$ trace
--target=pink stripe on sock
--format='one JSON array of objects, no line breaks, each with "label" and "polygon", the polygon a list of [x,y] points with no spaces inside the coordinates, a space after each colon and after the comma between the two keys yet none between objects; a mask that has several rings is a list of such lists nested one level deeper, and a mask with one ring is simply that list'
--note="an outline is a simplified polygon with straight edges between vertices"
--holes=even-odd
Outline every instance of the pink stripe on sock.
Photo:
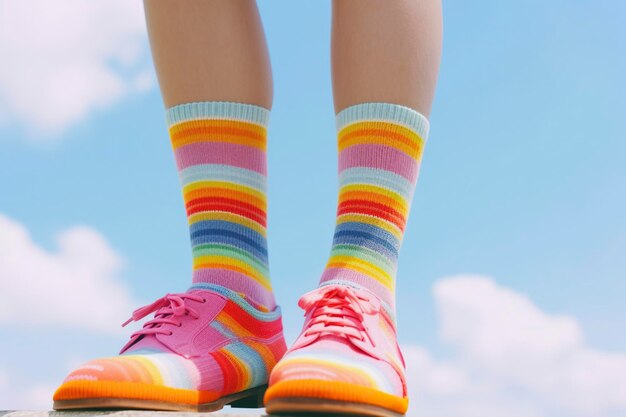
[{"label": "pink stripe on sock", "polygon": [[348,147],[339,153],[339,172],[349,168],[358,167],[368,167],[387,170],[395,173],[404,177],[413,183],[417,181],[418,168],[415,159],[403,152],[397,149],[383,145],[375,144],[363,144]]},{"label": "pink stripe on sock", "polygon": [[230,165],[258,172],[267,176],[267,169],[266,156],[265,152],[257,148],[248,146],[229,143],[217,142],[200,142],[186,145],[179,148],[175,151],[175,155],[177,166],[179,170],[195,165],[202,164],[217,164]]},{"label": "pink stripe on sock", "polygon": [[331,281],[345,281],[354,283],[371,291],[374,293],[391,308],[392,311],[395,315],[395,298],[392,292],[386,287],[368,275],[360,273],[350,269],[336,268],[327,268],[324,271],[320,280],[320,283]]},{"label": "pink stripe on sock", "polygon": [[[193,271],[192,283],[209,283],[223,286],[237,292],[243,293],[250,298],[252,302],[266,306],[271,309],[275,306],[275,301],[272,292],[245,275],[235,271],[213,268],[203,268]],[[252,298],[253,294],[255,298]]]}]

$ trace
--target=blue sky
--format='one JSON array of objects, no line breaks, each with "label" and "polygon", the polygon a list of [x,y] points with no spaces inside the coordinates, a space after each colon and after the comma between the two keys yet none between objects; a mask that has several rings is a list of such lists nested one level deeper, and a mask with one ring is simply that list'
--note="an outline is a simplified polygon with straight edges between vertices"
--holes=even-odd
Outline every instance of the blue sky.
[{"label": "blue sky", "polygon": [[[421,348],[437,361],[453,360],[460,347],[446,338],[441,319],[451,301],[432,292],[445,277],[482,275],[502,289],[526,298],[547,317],[570,317],[581,330],[581,346],[623,361],[626,353],[626,305],[623,301],[626,290],[626,141],[626,3],[619,1],[532,1],[518,2],[444,2],[444,51],[437,95],[431,117],[431,130],[400,261],[398,292],[400,338],[404,345]],[[150,84],[151,65],[143,28],[122,27],[136,46],[125,59],[103,48],[100,64],[111,70],[125,86],[117,94],[99,101],[97,94],[85,114],[73,117],[60,115],[57,124],[14,104],[21,96],[0,81],[0,193],[0,213],[28,230],[33,244],[54,255],[57,251],[56,235],[79,224],[97,232],[125,264],[112,274],[134,301],[149,302],[165,293],[185,289],[190,279],[190,253],[182,200],[163,117],[163,108],[154,79]],[[272,276],[290,340],[296,336],[302,321],[296,298],[316,284],[330,250],[336,203],[336,149],[329,60],[330,3],[266,1],[259,2],[273,65],[275,92],[269,132],[269,247]],[[126,336],[57,323],[21,324],[18,311],[10,311],[19,319],[0,319],[0,389],[3,372],[12,379],[19,394],[34,384],[42,388],[27,399],[40,398],[63,377],[72,361],[116,353]],[[524,416],[555,410],[562,415],[610,415],[626,409],[626,399],[612,400],[601,410],[568,403],[538,404]],[[0,408],[23,406],[18,394],[1,399]],[[0,53],[11,56],[10,44],[0,40]],[[7,289],[15,277],[0,276]],[[68,303],[81,294],[66,294]]]}]

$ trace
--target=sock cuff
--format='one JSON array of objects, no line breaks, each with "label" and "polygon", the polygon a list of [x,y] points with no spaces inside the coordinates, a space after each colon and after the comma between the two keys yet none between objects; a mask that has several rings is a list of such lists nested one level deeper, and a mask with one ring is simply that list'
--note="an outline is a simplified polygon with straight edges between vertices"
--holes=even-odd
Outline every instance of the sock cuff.
[{"label": "sock cuff", "polygon": [[270,110],[260,106],[244,103],[221,101],[208,101],[204,102],[194,102],[177,105],[166,109],[165,115],[167,126],[170,127],[178,123],[201,119],[230,119],[253,123],[266,127],[269,122],[269,116]]},{"label": "sock cuff", "polygon": [[336,122],[337,132],[346,126],[361,121],[384,121],[396,123],[404,126],[414,131],[426,142],[429,131],[429,121],[425,116],[413,109],[408,107],[396,104],[379,102],[370,102],[358,104],[345,108],[336,115]]}]

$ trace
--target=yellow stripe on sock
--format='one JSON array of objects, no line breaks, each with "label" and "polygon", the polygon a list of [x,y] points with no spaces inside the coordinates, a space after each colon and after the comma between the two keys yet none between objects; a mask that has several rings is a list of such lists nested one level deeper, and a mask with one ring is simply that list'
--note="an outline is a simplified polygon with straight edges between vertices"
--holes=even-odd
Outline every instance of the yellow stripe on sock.
[{"label": "yellow stripe on sock", "polygon": [[339,268],[350,269],[370,276],[391,290],[393,290],[393,278],[386,272],[382,269],[362,259],[354,257],[338,255],[340,256],[331,256],[326,268]]}]

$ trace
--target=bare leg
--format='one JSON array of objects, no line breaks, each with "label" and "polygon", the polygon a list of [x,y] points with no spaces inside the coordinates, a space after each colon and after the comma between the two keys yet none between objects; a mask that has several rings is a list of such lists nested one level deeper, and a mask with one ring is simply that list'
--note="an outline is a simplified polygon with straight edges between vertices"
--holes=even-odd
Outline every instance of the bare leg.
[{"label": "bare leg", "polygon": [[270,109],[272,104],[272,76],[266,42],[255,0],[150,0],[144,2],[152,53],[165,106],[170,107],[177,104],[204,101],[228,101],[253,104]]},{"label": "bare leg", "polygon": [[403,105],[414,109],[428,117],[434,94],[440,60],[442,39],[442,16],[440,0],[333,0],[332,42],[332,62],[334,101],[336,113],[351,105],[367,102],[385,102]]}]

